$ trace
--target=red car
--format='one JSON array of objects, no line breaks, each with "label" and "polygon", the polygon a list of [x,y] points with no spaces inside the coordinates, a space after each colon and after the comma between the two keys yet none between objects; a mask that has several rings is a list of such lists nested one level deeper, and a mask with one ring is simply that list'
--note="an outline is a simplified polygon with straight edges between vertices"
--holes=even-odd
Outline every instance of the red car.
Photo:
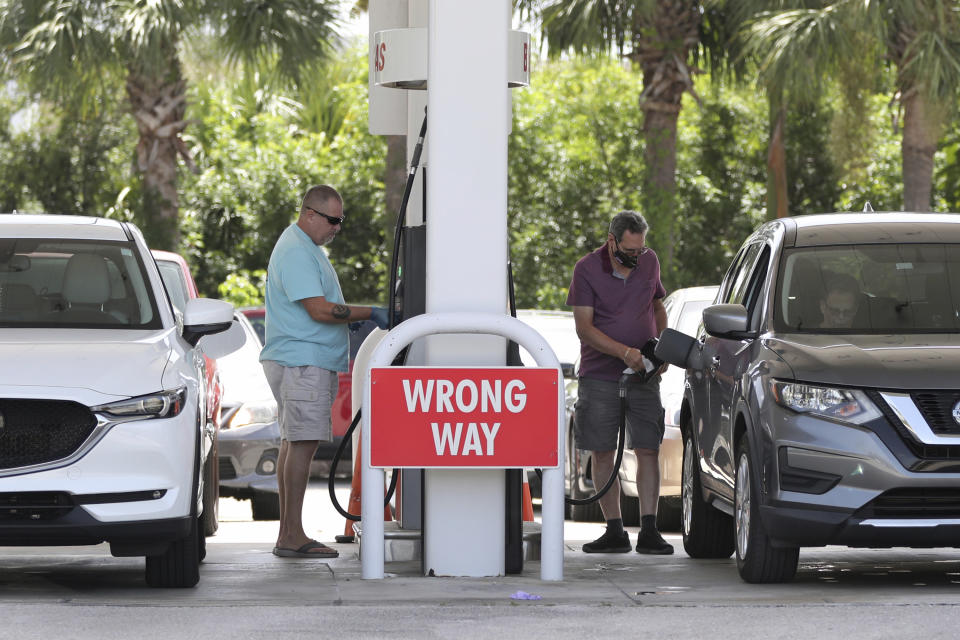
[{"label": "red car", "polygon": [[[159,250],[151,250],[170,299],[176,310],[182,313],[188,299],[199,297],[198,290],[185,259],[178,254]],[[216,462],[211,465],[204,483],[203,502],[204,534],[210,537],[218,530],[219,471]],[[213,424],[207,426],[218,434],[220,428],[221,408],[223,389],[215,360],[205,356],[207,406],[211,408],[208,414]],[[208,459],[218,461],[217,439],[216,434],[213,440],[213,448]]]},{"label": "red car", "polygon": [[[350,350],[349,371],[339,373],[339,382],[338,393],[332,408],[332,442],[327,443],[321,442],[315,455],[311,471],[313,475],[324,476],[329,474],[330,463],[346,432],[353,418],[352,403],[352,375],[354,359],[363,341],[376,326],[372,321],[368,320],[350,325],[358,327],[349,330]],[[263,342],[265,341],[265,310],[263,306],[241,309],[254,327]],[[348,444],[337,470],[337,476],[352,476],[352,468],[350,462],[352,447]]]}]

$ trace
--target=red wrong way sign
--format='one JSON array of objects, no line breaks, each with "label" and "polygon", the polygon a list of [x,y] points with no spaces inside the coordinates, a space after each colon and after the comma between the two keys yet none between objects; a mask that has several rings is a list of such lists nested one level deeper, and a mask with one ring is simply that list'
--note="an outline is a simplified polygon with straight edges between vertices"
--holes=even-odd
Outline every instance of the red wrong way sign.
[{"label": "red wrong way sign", "polygon": [[558,467],[558,395],[561,382],[556,369],[511,367],[487,368],[385,367],[371,369],[370,442],[372,467],[477,468]]}]

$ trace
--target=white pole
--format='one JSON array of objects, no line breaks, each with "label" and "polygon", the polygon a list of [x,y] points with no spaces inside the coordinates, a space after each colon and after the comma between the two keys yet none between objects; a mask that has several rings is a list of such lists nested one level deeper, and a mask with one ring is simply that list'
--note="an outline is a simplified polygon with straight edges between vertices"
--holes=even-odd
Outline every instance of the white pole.
[{"label": "white pole", "polygon": [[361,434],[362,459],[361,476],[361,520],[362,524],[361,547],[361,559],[362,579],[382,579],[384,575],[384,532],[383,513],[384,491],[384,471],[370,466],[370,397],[371,393],[370,374],[370,367],[383,365],[375,365],[380,347],[386,340],[386,337],[375,350],[363,375],[364,385],[361,423],[362,427]]},{"label": "white pole", "polygon": [[506,315],[482,313],[452,312],[439,314],[424,314],[403,322],[388,333],[376,347],[363,372],[365,383],[362,412],[362,503],[363,533],[361,540],[362,578],[378,579],[384,576],[384,535],[382,512],[384,475],[382,470],[370,468],[370,446],[371,368],[389,366],[404,347],[420,337],[442,334],[485,334],[501,336],[516,342],[531,354],[538,366],[555,369],[558,375],[557,426],[558,468],[544,470],[542,487],[541,580],[558,581],[563,579],[564,488],[563,477],[565,415],[564,389],[559,361],[544,338],[523,322]]}]

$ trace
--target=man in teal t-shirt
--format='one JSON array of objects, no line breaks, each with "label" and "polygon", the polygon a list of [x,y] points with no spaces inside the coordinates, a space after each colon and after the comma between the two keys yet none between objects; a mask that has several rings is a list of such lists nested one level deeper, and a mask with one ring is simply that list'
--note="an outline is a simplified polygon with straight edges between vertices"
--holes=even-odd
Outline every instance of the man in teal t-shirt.
[{"label": "man in teal t-shirt", "polygon": [[274,554],[283,557],[337,557],[337,551],[307,536],[302,526],[302,511],[311,460],[320,441],[331,441],[331,408],[338,389],[338,372],[348,370],[348,323],[371,318],[381,329],[387,328],[388,316],[385,308],[349,306],[345,304],[336,273],[322,247],[332,241],[343,226],[343,200],[333,187],[320,185],[309,188],[302,201],[298,219],[282,233],[275,246],[269,262],[266,286],[266,322],[265,345],[259,358],[277,402],[281,439],[277,473],[279,486],[280,526]]}]

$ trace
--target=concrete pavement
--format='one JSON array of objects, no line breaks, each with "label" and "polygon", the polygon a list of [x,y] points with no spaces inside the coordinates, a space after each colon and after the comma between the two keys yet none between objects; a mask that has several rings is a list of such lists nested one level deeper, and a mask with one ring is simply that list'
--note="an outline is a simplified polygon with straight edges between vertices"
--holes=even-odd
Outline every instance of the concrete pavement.
[{"label": "concrete pavement", "polygon": [[[854,550],[839,548],[803,550],[797,579],[785,585],[748,585],[739,580],[733,560],[699,561],[688,558],[676,533],[665,536],[678,548],[675,556],[584,555],[579,547],[600,533],[600,524],[566,523],[565,581],[557,583],[539,581],[539,563],[528,561],[521,575],[486,578],[423,577],[418,562],[387,563],[385,580],[361,580],[357,544],[334,544],[342,554],[334,560],[276,558],[271,554],[276,522],[251,522],[247,503],[222,500],[220,533],[209,540],[199,586],[189,590],[156,590],[144,585],[142,558],[111,558],[107,546],[59,548],[0,548],[0,638],[55,634],[79,638],[203,638],[372,637],[407,638],[533,637],[556,638],[627,634],[685,638],[691,636],[754,638],[847,635],[851,637],[954,637],[960,606],[960,554],[955,550]],[[343,520],[329,508],[325,486],[314,486],[308,494],[307,531],[327,543],[343,530]],[[539,600],[511,599],[518,590],[539,596]]]}]

